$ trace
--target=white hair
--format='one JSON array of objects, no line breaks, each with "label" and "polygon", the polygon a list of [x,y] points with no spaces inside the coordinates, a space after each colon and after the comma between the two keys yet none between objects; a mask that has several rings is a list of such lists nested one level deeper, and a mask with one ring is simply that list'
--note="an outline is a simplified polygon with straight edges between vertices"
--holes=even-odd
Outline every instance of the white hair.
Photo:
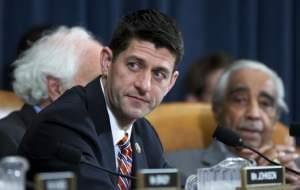
[{"label": "white hair", "polygon": [[269,75],[274,83],[277,96],[275,102],[276,100],[277,109],[280,113],[281,111],[286,112],[288,112],[288,107],[286,103],[285,104],[284,96],[285,96],[283,83],[280,77],[272,70],[262,63],[256,61],[248,60],[239,60],[234,62],[231,66],[227,68],[221,76],[216,86],[213,96],[212,104],[213,106],[214,111],[215,110],[221,107],[224,100],[226,90],[230,77],[235,71],[243,69],[255,69],[263,72]]},{"label": "white hair", "polygon": [[86,43],[87,40],[94,40],[94,38],[84,29],[80,27],[72,27],[70,28],[62,26],[56,30],[49,34],[44,36],[32,45],[33,46],[24,52],[13,64],[15,68],[13,74],[14,79],[13,88],[16,94],[23,99],[26,103],[34,105],[39,103],[43,99],[48,99],[48,94],[46,80],[47,76],[51,76],[57,78],[61,83],[62,89],[67,89],[73,86],[73,78],[77,71],[81,61],[81,57],[88,49],[80,43]]}]

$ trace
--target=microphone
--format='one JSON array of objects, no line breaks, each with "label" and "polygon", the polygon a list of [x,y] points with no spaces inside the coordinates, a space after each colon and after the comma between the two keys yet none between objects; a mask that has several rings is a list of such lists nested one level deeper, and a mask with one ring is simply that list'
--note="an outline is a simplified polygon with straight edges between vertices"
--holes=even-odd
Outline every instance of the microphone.
[{"label": "microphone", "polygon": [[[218,126],[215,130],[213,137],[217,140],[229,146],[236,147],[242,147],[250,150],[254,152],[266,160],[270,163],[274,165],[282,165],[271,160],[267,157],[255,149],[248,145],[243,142],[243,140],[237,133],[230,129],[226,127],[222,127]],[[285,166],[286,170],[287,170],[294,173],[298,175],[300,175],[300,172],[297,171]]]},{"label": "microphone", "polygon": [[244,143],[242,139],[238,134],[231,130],[225,127],[220,127],[218,126],[215,130],[213,137],[225,144],[229,146],[236,147],[243,147]]},{"label": "microphone", "polygon": [[69,145],[63,144],[59,144],[58,150],[56,154],[57,157],[62,160],[73,164],[79,164],[79,163],[87,165],[91,167],[93,167],[102,171],[104,171],[112,175],[119,176],[132,180],[136,180],[136,177],[122,174],[111,170],[107,168],[100,166],[84,161],[81,160],[82,155],[81,151]]}]

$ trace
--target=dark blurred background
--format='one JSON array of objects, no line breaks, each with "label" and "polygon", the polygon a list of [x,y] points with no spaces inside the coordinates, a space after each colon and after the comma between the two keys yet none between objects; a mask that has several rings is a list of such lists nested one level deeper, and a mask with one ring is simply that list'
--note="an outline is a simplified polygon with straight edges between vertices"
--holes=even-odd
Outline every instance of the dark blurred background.
[{"label": "dark blurred background", "polygon": [[246,58],[260,61],[271,67],[283,78],[286,89],[286,99],[290,108],[290,114],[284,116],[283,120],[287,123],[294,121],[300,121],[300,110],[298,97],[300,97],[300,65],[296,63],[300,62],[300,1],[294,0],[0,0],[0,89],[11,89],[10,65],[16,56],[16,47],[22,33],[26,32],[35,25],[66,25],[70,26],[79,25],[85,27],[97,36],[104,44],[108,42],[115,25],[119,18],[125,14],[134,10],[148,8],[156,8],[176,19],[183,33],[185,44],[185,55],[182,63],[179,68],[181,75],[175,87],[164,101],[180,101],[183,97],[183,79],[189,64],[199,57],[217,51],[224,51],[236,58]]}]

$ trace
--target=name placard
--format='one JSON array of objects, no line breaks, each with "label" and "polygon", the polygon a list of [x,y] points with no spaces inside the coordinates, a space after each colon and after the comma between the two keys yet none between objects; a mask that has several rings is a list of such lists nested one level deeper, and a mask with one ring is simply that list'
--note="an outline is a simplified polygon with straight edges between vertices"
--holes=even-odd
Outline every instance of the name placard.
[{"label": "name placard", "polygon": [[241,173],[242,187],[267,186],[272,185],[280,185],[285,184],[285,168],[281,166],[257,166],[255,167],[246,167],[241,170]]},{"label": "name placard", "polygon": [[38,190],[76,190],[76,182],[75,175],[71,172],[48,172],[46,173],[40,173],[35,176],[35,189]]},{"label": "name placard", "polygon": [[137,186],[138,184],[138,189],[150,190],[151,189],[172,190],[179,189],[180,185],[179,175],[178,170],[174,168],[169,168],[171,169],[143,169],[138,172],[138,179]]}]

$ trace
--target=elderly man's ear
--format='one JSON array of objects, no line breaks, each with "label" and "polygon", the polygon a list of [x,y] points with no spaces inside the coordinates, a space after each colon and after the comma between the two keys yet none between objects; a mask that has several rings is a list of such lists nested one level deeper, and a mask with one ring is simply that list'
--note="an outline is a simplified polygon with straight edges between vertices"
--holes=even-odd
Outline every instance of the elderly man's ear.
[{"label": "elderly man's ear", "polygon": [[63,92],[62,91],[61,84],[59,79],[51,76],[47,76],[47,83],[48,97],[51,102],[55,101],[57,98],[61,96]]}]

